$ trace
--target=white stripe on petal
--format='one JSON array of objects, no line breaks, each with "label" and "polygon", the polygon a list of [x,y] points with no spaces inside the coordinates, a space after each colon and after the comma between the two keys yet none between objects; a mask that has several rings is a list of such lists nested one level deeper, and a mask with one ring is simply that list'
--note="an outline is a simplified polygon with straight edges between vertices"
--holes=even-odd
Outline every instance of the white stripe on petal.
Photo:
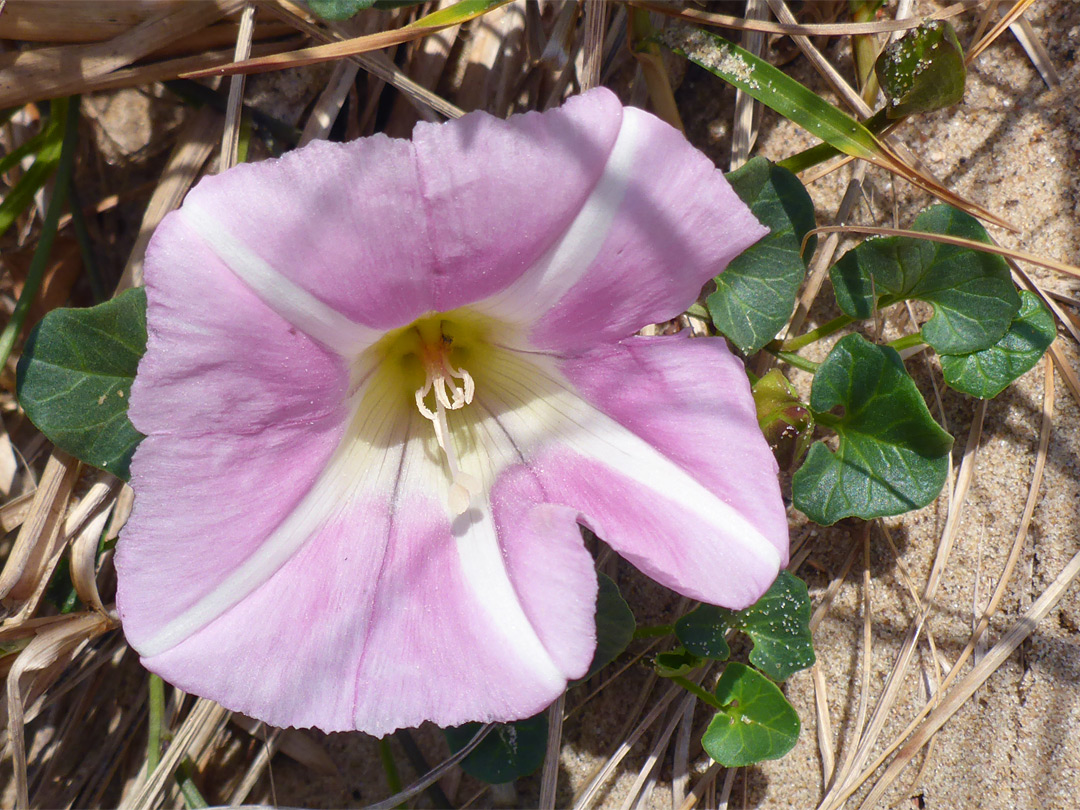
[{"label": "white stripe on petal", "polygon": [[[396,385],[386,384],[385,375],[374,375],[369,384],[356,393],[347,429],[338,448],[309,492],[259,548],[216,587],[138,646],[138,653],[147,658],[163,653],[198,631],[246,598],[267,581],[311,538],[329,521],[346,509],[359,498],[390,508],[399,479],[404,453],[413,442],[405,441],[414,412],[400,403],[401,395]],[[435,470],[424,475],[414,471],[420,480],[431,479],[442,472],[435,460],[427,464]]]},{"label": "white stripe on petal", "polygon": [[188,199],[180,210],[180,214],[188,224],[226,265],[273,310],[288,322],[329,349],[347,358],[355,357],[358,353],[378,340],[384,333],[356,323],[320,300],[287,278],[226,229],[212,213],[200,206],[196,200]]},{"label": "white stripe on petal", "polygon": [[554,663],[524,611],[519,597],[510,580],[499,543],[489,500],[484,497],[482,506],[475,507],[454,521],[453,531],[463,572],[478,606],[485,612],[492,625],[500,630],[507,655],[529,663],[538,680],[549,681],[555,688],[567,680]]},{"label": "white stripe on petal", "polygon": [[506,289],[474,305],[475,309],[511,324],[526,325],[551,308],[576,285],[599,254],[619,210],[634,172],[635,159],[646,134],[637,117],[641,114],[631,108],[625,108],[620,130],[599,180],[572,223],[560,239],[529,269]]},{"label": "white stripe on petal", "polygon": [[722,528],[724,535],[770,566],[779,567],[779,551],[745,517],[703,486],[690,474],[646,441],[578,396],[550,359],[542,355],[525,356],[511,350],[500,350],[492,353],[491,361],[485,368],[485,379],[478,381],[486,399],[500,405],[499,422],[525,457],[545,447],[560,445],[635,481],[698,517],[704,523]]}]

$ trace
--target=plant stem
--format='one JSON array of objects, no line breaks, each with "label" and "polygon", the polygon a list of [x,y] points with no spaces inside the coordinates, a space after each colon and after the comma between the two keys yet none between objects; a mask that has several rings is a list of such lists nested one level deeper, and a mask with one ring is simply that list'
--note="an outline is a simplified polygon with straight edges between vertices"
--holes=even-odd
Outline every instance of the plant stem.
[{"label": "plant stem", "polygon": [[48,205],[37,247],[34,252],[21,295],[8,322],[0,336],[0,368],[6,365],[41,285],[56,233],[61,211],[65,205],[73,169],[75,149],[77,141],[78,96],[54,102],[55,114],[65,116],[65,127],[60,157],[57,168],[53,192]]},{"label": "plant stem", "polygon": [[80,250],[84,270],[87,274],[95,304],[101,303],[108,298],[102,282],[93,253],[93,247],[87,227],[85,217],[75,185],[73,181],[69,186],[70,210],[72,224]]},{"label": "plant stem", "polygon": [[189,810],[197,810],[201,808],[208,808],[208,804],[194,782],[194,768],[190,758],[185,757],[179,764],[175,778]]},{"label": "plant stem", "polygon": [[714,695],[698,685],[681,676],[672,676],[669,679],[694,695],[711,707],[719,711],[724,711],[725,708]]},{"label": "plant stem", "polygon": [[817,372],[819,364],[809,360],[795,353],[771,349],[767,346],[764,348],[776,357],[792,366],[803,370],[813,374]]},{"label": "plant stem", "polygon": [[388,784],[391,795],[402,792],[403,787],[399,772],[390,746],[390,741],[387,736],[379,740],[379,753],[380,759]]},{"label": "plant stem", "polygon": [[886,344],[898,352],[908,348],[923,345],[925,341],[920,331],[916,333],[904,336],[895,340],[891,341]]},{"label": "plant stem", "polygon": [[148,709],[149,719],[148,723],[147,776],[153,773],[160,763],[161,747],[161,733],[164,715],[164,683],[160,676],[150,673],[148,685]]},{"label": "plant stem", "polygon": [[633,636],[634,640],[645,638],[660,637],[672,634],[674,631],[674,625],[658,625],[654,626],[640,626],[635,629]]},{"label": "plant stem", "polygon": [[836,332],[855,321],[853,317],[846,315],[841,315],[828,322],[798,337],[786,340],[781,344],[780,349],[786,352],[794,352]]}]

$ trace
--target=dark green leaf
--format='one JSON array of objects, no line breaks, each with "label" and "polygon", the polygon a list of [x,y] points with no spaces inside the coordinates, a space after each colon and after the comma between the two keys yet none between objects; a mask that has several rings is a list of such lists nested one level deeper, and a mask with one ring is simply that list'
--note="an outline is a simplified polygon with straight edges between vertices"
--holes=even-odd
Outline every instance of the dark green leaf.
[{"label": "dark green leaf", "polygon": [[[1005,261],[998,255],[916,238],[892,237],[868,240],[842,257],[830,271],[838,305],[847,315],[860,319],[872,318],[874,311],[906,299],[919,299],[933,304],[935,314],[922,328],[923,339],[940,354],[964,354],[990,348],[1004,335],[1019,308],[1019,298]],[[918,216],[912,230],[929,233],[944,234],[990,243],[989,235],[975,218],[951,206],[935,205]]]},{"label": "dark green leaf", "polygon": [[336,21],[346,20],[363,10],[370,8],[375,0],[306,0],[307,4],[316,15],[325,20]]},{"label": "dark green leaf", "polygon": [[[490,784],[502,784],[533,773],[542,763],[545,755],[548,727],[547,712],[515,722],[497,725],[461,763],[462,770],[477,779]],[[452,751],[456,752],[465,746],[483,726],[478,723],[471,723],[443,730]]]},{"label": "dark green leaf", "polygon": [[[938,495],[945,481],[952,438],[933,420],[922,397],[895,350],[870,343],[855,333],[840,340],[819,368],[812,385],[810,405],[819,421],[839,433],[839,446],[834,453],[821,442],[815,443],[792,481],[794,505],[818,524],[829,525],[844,517],[855,516],[866,519],[898,514],[927,505]],[[845,410],[841,416],[827,413],[838,406]]]},{"label": "dark green leaf", "polygon": [[[732,261],[724,272],[716,278],[716,291],[708,297],[707,304],[714,323],[719,331],[731,339],[741,351],[748,354],[757,351],[777,334],[792,313],[798,288],[805,276],[806,262],[800,253],[802,238],[816,226],[813,202],[796,175],[757,156],[739,169],[726,175],[735,191],[760,222],[770,228],[770,233]],[[804,256],[812,255],[814,246],[811,241]]]},{"label": "dark green leaf", "polygon": [[780,681],[813,664],[815,659],[809,626],[810,604],[805,584],[789,572],[782,570],[773,585],[754,605],[738,612],[710,605],[703,605],[678,620],[675,626],[676,636],[689,652],[709,658],[725,660],[730,652],[724,635],[728,629],[737,629],[750,637],[754,645],[749,657],[751,662],[773,679]]},{"label": "dark green leaf", "polygon": [[679,647],[671,651],[658,653],[654,660],[657,672],[660,676],[669,678],[685,676],[702,665],[704,661],[701,657],[690,652],[684,648]]},{"label": "dark green leaf", "polygon": [[596,612],[597,644],[593,660],[586,675],[575,683],[579,683],[593,676],[625,650],[633,638],[636,622],[632,612],[621,595],[616,584],[604,574],[598,574],[599,586]]},{"label": "dark green leaf", "polygon": [[993,398],[1011,383],[1036,365],[1056,336],[1056,327],[1053,316],[1033,292],[1021,291],[1021,308],[1004,337],[995,345],[986,350],[964,355],[940,355],[944,381],[954,389],[985,399]]},{"label": "dark green leaf", "polygon": [[47,314],[31,333],[17,368],[18,397],[28,417],[56,446],[87,463],[126,479],[131,457],[142,436],[127,419],[128,400],[138,364],[146,346],[146,291],[137,288],[89,309],[59,309]]},{"label": "dark green leaf", "polygon": [[714,693],[724,709],[718,712],[708,726],[702,738],[702,746],[711,758],[725,767],[742,767],[766,760],[778,759],[791,750],[798,738],[801,728],[799,717],[777,686],[755,670],[740,663],[731,663],[726,666]]},{"label": "dark green leaf", "polygon": [[936,110],[958,103],[963,100],[966,72],[963,50],[952,26],[946,21],[931,21],[909,31],[905,35],[886,46],[875,63],[875,70],[882,89],[888,100],[885,112],[890,119],[901,118],[911,114]]},{"label": "dark green leaf", "polygon": [[734,615],[733,611],[713,605],[702,605],[680,618],[675,625],[675,634],[687,651],[701,657],[718,660],[726,660],[730,654],[730,649],[725,637],[726,633],[731,627],[730,621]]},{"label": "dark green leaf", "polygon": [[810,615],[810,602],[805,582],[783,569],[769,590],[752,606],[734,615],[732,625],[748,635],[755,644],[748,658],[756,667],[775,680],[782,681],[794,673],[810,666],[816,661],[809,627]]}]

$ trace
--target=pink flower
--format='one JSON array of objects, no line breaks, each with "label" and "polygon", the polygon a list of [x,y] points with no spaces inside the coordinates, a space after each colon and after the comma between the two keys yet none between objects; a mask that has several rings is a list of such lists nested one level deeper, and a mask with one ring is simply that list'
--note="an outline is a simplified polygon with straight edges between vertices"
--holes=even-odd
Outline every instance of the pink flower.
[{"label": "pink flower", "polygon": [[514,719],[537,713],[587,670],[594,652],[596,577],[578,527],[587,526],[654,580],[696,599],[739,609],[757,600],[787,558],[788,534],[772,456],[759,431],[744,369],[721,339],[631,337],[644,325],[673,318],[697,297],[701,285],[765,232],[708,160],[663,122],[597,89],[554,111],[499,120],[480,112],[443,125],[419,124],[411,142],[376,136],[347,144],[321,143],[203,180],[159,227],[146,258],[149,342],[131,398],[130,418],[147,436],[133,460],[134,511],[119,546],[119,605],[127,637],[148,668],[179,687],[276,725],[386,733],[403,726]]}]

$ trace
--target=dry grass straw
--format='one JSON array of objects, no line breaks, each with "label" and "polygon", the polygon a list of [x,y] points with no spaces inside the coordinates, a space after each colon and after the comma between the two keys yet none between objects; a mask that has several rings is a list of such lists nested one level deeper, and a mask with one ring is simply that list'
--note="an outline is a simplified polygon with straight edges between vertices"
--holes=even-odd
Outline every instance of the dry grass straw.
[{"label": "dry grass straw", "polygon": [[99,43],[38,48],[0,57],[0,107],[20,106],[33,101],[85,92],[89,80],[106,76],[157,50],[168,43],[197,30],[234,11],[238,6],[237,0],[213,0],[209,2],[185,4],[178,8],[168,9],[107,41]]}]

